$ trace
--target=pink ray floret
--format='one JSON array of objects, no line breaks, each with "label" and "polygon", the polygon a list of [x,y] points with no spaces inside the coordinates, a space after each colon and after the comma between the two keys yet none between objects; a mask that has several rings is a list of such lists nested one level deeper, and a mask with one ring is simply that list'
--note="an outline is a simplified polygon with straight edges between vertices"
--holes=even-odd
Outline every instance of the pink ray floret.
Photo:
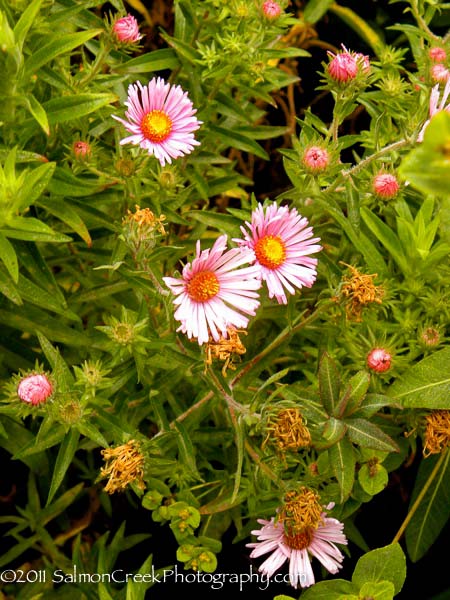
[{"label": "pink ray floret", "polygon": [[195,258],[183,267],[182,278],[164,277],[164,281],[176,297],[173,302],[177,308],[173,317],[182,323],[177,330],[186,333],[189,338],[196,338],[200,346],[209,341],[211,336],[216,342],[222,337],[228,337],[227,330],[230,326],[236,328],[247,328],[249,319],[241,313],[254,316],[259,305],[257,290],[261,287],[258,266],[245,266],[254,261],[254,253],[247,249],[236,248],[227,250],[227,235],[222,235],[216,241],[211,249],[201,250],[199,241],[197,242]]},{"label": "pink ray floret", "polygon": [[279,206],[276,202],[264,208],[260,203],[253,212],[251,223],[245,222],[250,231],[244,227],[240,227],[245,239],[234,240],[242,247],[247,247],[255,252],[255,259],[260,271],[260,277],[266,283],[270,298],[275,297],[279,303],[287,304],[286,290],[289,294],[295,294],[296,288],[311,287],[316,279],[316,273],[317,259],[308,256],[320,251],[322,247],[318,244],[321,238],[313,237],[313,231],[307,219],[301,216],[295,208],[290,209],[285,206]]},{"label": "pink ray floret", "polygon": [[128,98],[125,104],[128,108],[125,114],[126,120],[112,114],[132,135],[121,140],[120,144],[130,144],[138,145],[159,160],[162,166],[193,151],[194,147],[201,143],[194,138],[194,132],[199,129],[201,122],[195,116],[196,111],[186,92],[178,85],[173,86],[158,77],[153,79],[146,85],[142,85],[139,81],[129,86],[128,91]]},{"label": "pink ray floret", "polygon": [[424,133],[430,122],[433,116],[440,112],[444,110],[450,113],[450,103],[446,104],[450,93],[450,79],[448,79],[442,93],[442,98],[440,95],[439,84],[436,84],[431,91],[429,109],[429,118],[424,124],[418,136],[417,141],[422,142],[424,138]]}]

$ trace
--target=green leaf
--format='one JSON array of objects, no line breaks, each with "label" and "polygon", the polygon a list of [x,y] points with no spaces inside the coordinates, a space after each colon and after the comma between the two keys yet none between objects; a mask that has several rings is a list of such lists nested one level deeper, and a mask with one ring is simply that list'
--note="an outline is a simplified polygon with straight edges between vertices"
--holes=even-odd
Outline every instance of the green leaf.
[{"label": "green leaf", "polygon": [[29,112],[33,116],[44,132],[48,136],[50,135],[50,131],[48,119],[46,111],[34,96],[32,94],[23,97],[23,101],[24,101]]},{"label": "green leaf", "polygon": [[92,239],[86,226],[76,210],[75,210],[66,202],[49,198],[41,198],[37,204],[42,207],[68,225],[81,237],[89,247],[92,245]]},{"label": "green leaf", "polygon": [[73,391],[74,383],[74,378],[68,366],[61,356],[59,350],[53,346],[45,336],[38,332],[37,335],[39,342],[47,360],[51,366],[53,371],[53,375],[56,380],[57,386],[59,392],[69,392]]},{"label": "green leaf", "polygon": [[56,232],[43,222],[33,217],[27,217],[15,216],[10,219],[8,228],[4,228],[0,230],[6,237],[28,241],[54,242],[56,243],[73,241],[71,238],[60,233]]},{"label": "green leaf", "polygon": [[335,476],[338,482],[340,491],[340,503],[344,503],[348,498],[353,488],[355,477],[355,467],[356,461],[355,452],[352,444],[347,438],[343,438],[339,442],[328,449],[329,461],[332,467]]},{"label": "green leaf", "polygon": [[62,483],[66,473],[72,462],[74,456],[78,448],[78,443],[80,435],[79,431],[76,429],[71,429],[62,442],[57,456],[49,491],[46,507],[49,506],[56,492]]},{"label": "green leaf", "polygon": [[97,179],[93,180],[88,178],[74,175],[72,171],[59,167],[57,167],[54,173],[53,177],[48,186],[48,191],[57,196],[81,197],[88,196],[99,192],[102,188]]},{"label": "green leaf", "polygon": [[322,18],[329,8],[334,1],[335,0],[309,0],[304,10],[303,17],[306,23],[314,24]]},{"label": "green leaf", "polygon": [[244,421],[240,418],[238,418],[235,428],[235,440],[237,452],[237,462],[235,476],[233,493],[230,502],[232,504],[234,503],[238,495],[240,487],[241,480],[244,455],[245,429],[245,425]]},{"label": "green leaf", "polygon": [[24,300],[44,309],[52,311],[69,319],[77,322],[81,322],[81,318],[75,313],[68,309],[66,305],[61,304],[59,297],[54,295],[46,290],[37,285],[22,275],[19,275],[19,279],[17,288],[21,296]]},{"label": "green leaf", "polygon": [[[447,448],[445,456],[438,472],[431,483],[406,529],[405,535],[406,547],[410,558],[414,563],[424,556],[443,530],[450,515],[450,453]],[[411,499],[411,507],[423,488],[440,457],[432,456],[421,461]]]},{"label": "green leaf", "polygon": [[409,260],[405,257],[403,249],[397,236],[388,225],[385,224],[378,216],[371,212],[368,208],[363,206],[360,210],[362,218],[372,232],[383,245],[397,263],[400,268],[405,275],[411,274],[412,266]]},{"label": "green leaf", "polygon": [[40,9],[43,0],[33,0],[28,6],[22,13],[19,20],[16,24],[14,28],[14,35],[15,41],[20,51],[22,51],[23,45],[29,30],[31,27]]},{"label": "green leaf", "polygon": [[395,592],[394,586],[392,582],[388,581],[380,581],[375,583],[373,582],[365,582],[360,589],[360,598],[370,598],[373,600],[391,600],[394,598]]},{"label": "green leaf", "polygon": [[17,305],[22,305],[23,302],[17,287],[8,274],[3,271],[3,269],[0,269],[0,292],[5,296],[12,302]]},{"label": "green leaf", "polygon": [[358,480],[365,492],[373,496],[379,493],[386,487],[389,478],[387,470],[379,463],[371,465],[364,463],[358,472]]},{"label": "green leaf", "polygon": [[402,589],[406,576],[406,558],[399,544],[396,543],[368,552],[358,560],[352,578],[352,582],[360,587],[369,582],[374,582],[389,581],[393,583],[395,594],[398,594]]},{"label": "green leaf", "polygon": [[344,437],[347,429],[345,424],[342,420],[330,417],[326,422],[322,432],[323,437],[331,444],[334,444]]},{"label": "green leaf", "polygon": [[232,129],[227,129],[211,124],[209,124],[209,130],[218,137],[218,146],[221,142],[225,144],[225,147],[233,147],[237,149],[254,155],[265,160],[269,160],[269,156],[263,148],[252,139]]},{"label": "green leaf", "polygon": [[48,116],[48,120],[51,125],[68,121],[73,120],[91,113],[106,105],[116,102],[118,98],[117,94],[107,93],[85,93],[76,95],[57,97],[46,102],[43,106]]},{"label": "green leaf", "polygon": [[93,37],[103,32],[103,29],[94,29],[81,32],[59,34],[46,44],[32,53],[25,63],[23,77],[24,80],[28,80],[44,65],[48,63],[55,58],[80,46]]},{"label": "green leaf", "polygon": [[411,183],[410,184],[425,194],[429,194],[446,197],[450,197],[450,183],[448,175],[450,167],[450,114],[444,109],[433,116],[425,131],[424,140],[404,158],[399,169],[400,176]]},{"label": "green leaf", "polygon": [[301,591],[301,600],[358,600],[359,596],[359,588],[350,582],[342,579],[333,579],[335,580],[321,581],[312,586]]},{"label": "green leaf", "polygon": [[447,347],[437,351],[418,362],[403,373],[389,388],[389,396],[398,401],[403,406],[407,408],[450,409],[450,348]]},{"label": "green leaf", "polygon": [[195,458],[195,450],[186,428],[180,421],[174,421],[175,428],[178,433],[177,439],[180,461],[188,470],[195,479],[202,479],[197,469]]},{"label": "green leaf", "polygon": [[347,434],[349,439],[354,443],[362,447],[389,452],[399,452],[399,448],[395,441],[386,434],[376,425],[364,419],[358,418],[349,418],[344,421],[347,427]]},{"label": "green leaf", "polygon": [[175,52],[172,48],[164,48],[149,52],[113,67],[112,72],[119,73],[133,74],[155,72],[163,70],[172,70],[180,66],[179,60]]},{"label": "green leaf", "polygon": [[[32,170],[27,170],[25,181],[19,192],[17,202],[17,208],[20,212],[24,210],[34,203],[46,189],[53,175],[56,165],[54,162],[49,162],[38,167]],[[11,219],[7,222],[10,226],[14,227],[13,221],[15,220]]]},{"label": "green leaf", "polygon": [[335,413],[339,401],[340,385],[340,378],[335,363],[327,353],[324,353],[320,361],[318,373],[319,389],[321,401],[324,407],[330,415]]},{"label": "green leaf", "polygon": [[203,224],[213,228],[230,236],[237,235],[239,231],[240,220],[230,215],[216,213],[210,210],[208,211],[201,211],[198,210],[194,211],[188,211],[185,215]]},{"label": "green leaf", "polygon": [[369,418],[375,414],[381,409],[386,406],[392,406],[398,409],[402,409],[401,405],[395,402],[390,398],[382,394],[369,393],[364,397],[358,410],[356,414],[360,417]]},{"label": "green leaf", "polygon": [[15,250],[13,246],[0,231],[0,258],[3,262],[8,271],[15,283],[17,283],[19,274],[17,256]]},{"label": "green leaf", "polygon": [[348,384],[336,409],[336,412],[339,417],[348,416],[356,411],[359,407],[367,392],[370,381],[370,374],[366,371],[359,371],[349,380]]}]

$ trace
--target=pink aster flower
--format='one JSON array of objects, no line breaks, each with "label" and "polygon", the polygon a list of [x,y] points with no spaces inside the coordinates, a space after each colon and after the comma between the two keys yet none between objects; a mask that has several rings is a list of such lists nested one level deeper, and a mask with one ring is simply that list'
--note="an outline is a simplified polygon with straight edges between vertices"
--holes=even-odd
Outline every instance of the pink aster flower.
[{"label": "pink aster flower", "polygon": [[383,348],[375,348],[370,351],[367,357],[367,364],[369,368],[375,372],[380,373],[385,372],[390,369],[392,360],[391,354]]},{"label": "pink aster flower", "polygon": [[440,98],[439,84],[436,84],[431,91],[429,107],[429,118],[424,124],[418,136],[417,141],[422,142],[424,138],[425,131],[431,120],[434,115],[444,110],[450,113],[450,103],[446,105],[447,100],[450,94],[450,79],[448,79],[442,94],[442,97]]},{"label": "pink aster flower", "polygon": [[201,122],[194,116],[196,112],[187,95],[180,86],[172,86],[159,77],[151,80],[147,86],[143,86],[139,81],[135,84],[131,84],[128,89],[128,99],[125,103],[128,109],[125,114],[128,120],[112,115],[117,120],[123,124],[132,135],[121,140],[120,145],[131,143],[139,146],[158,159],[162,166],[181,156],[190,153],[199,142],[195,140],[193,132],[200,128]]},{"label": "pink aster flower", "polygon": [[381,172],[374,177],[372,184],[373,190],[376,195],[380,198],[385,199],[391,199],[395,198],[399,191],[400,187],[397,179],[394,174],[385,173]]},{"label": "pink aster flower", "polygon": [[266,17],[270,19],[274,19],[276,18],[281,14],[282,10],[278,2],[270,0],[266,0],[263,4],[262,9],[263,7],[263,12]]},{"label": "pink aster flower", "polygon": [[177,308],[173,317],[182,323],[177,330],[187,334],[189,338],[196,337],[199,345],[208,342],[211,336],[216,341],[228,337],[227,328],[231,326],[237,328],[246,328],[249,320],[242,313],[254,316],[259,305],[259,295],[257,291],[260,287],[259,270],[256,266],[241,267],[252,262],[255,256],[250,250],[236,248],[226,251],[227,235],[222,235],[216,241],[211,249],[201,251],[199,240],[196,249],[196,257],[182,269],[182,278],[163,277],[165,283],[176,296],[174,303]]},{"label": "pink aster flower", "polygon": [[[257,519],[263,528],[250,532],[258,538],[258,542],[247,544],[247,547],[254,548],[249,557],[255,558],[270,552],[272,554],[259,566],[259,571],[269,578],[288,560],[289,566],[289,577],[291,585],[295,588],[300,587],[305,588],[315,584],[315,579],[311,564],[311,556],[317,558],[324,567],[332,574],[336,574],[342,566],[343,555],[335,544],[347,544],[347,539],[343,532],[343,524],[335,518],[328,518],[324,512],[317,528],[309,527],[304,532],[288,536],[282,523],[271,517],[271,520]],[[327,508],[331,508],[334,504],[330,504]]]},{"label": "pink aster flower", "polygon": [[53,393],[53,389],[52,385],[45,374],[33,374],[35,375],[30,375],[24,378],[20,381],[17,389],[17,393],[19,397],[23,402],[34,405],[38,405],[45,402]]},{"label": "pink aster flower", "polygon": [[126,17],[120,18],[114,22],[113,27],[113,31],[118,40],[123,43],[134,43],[140,40],[144,36],[139,33],[139,28],[138,23],[135,17],[128,14]]},{"label": "pink aster flower", "polygon": [[246,224],[250,231],[240,227],[245,239],[234,240],[241,246],[254,250],[256,263],[260,272],[260,278],[266,282],[270,298],[275,297],[279,303],[287,304],[286,291],[291,294],[295,294],[295,288],[310,287],[315,283],[317,259],[308,256],[321,250],[321,246],[317,244],[321,238],[313,238],[313,232],[312,227],[308,227],[308,220],[300,215],[295,208],[290,210],[285,206],[279,207],[275,202],[264,209],[260,203],[252,214],[252,222]]}]

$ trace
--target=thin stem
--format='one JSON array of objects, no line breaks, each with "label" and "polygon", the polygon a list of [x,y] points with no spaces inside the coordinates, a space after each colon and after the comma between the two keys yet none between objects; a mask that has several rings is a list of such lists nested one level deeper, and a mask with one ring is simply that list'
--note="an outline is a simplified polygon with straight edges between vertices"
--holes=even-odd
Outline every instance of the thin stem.
[{"label": "thin stem", "polygon": [[284,489],[286,487],[283,481],[279,479],[279,478],[267,465],[262,462],[260,457],[258,453],[254,449],[246,439],[244,443],[246,450],[250,456],[253,460],[266,475],[275,483],[280,487]]},{"label": "thin stem", "polygon": [[420,492],[397,533],[393,539],[392,543],[398,542],[402,536],[406,528],[417,510],[435,477],[443,464],[445,459],[448,459],[449,455],[449,450],[448,448],[443,452],[442,452],[428,479],[423,487]]}]

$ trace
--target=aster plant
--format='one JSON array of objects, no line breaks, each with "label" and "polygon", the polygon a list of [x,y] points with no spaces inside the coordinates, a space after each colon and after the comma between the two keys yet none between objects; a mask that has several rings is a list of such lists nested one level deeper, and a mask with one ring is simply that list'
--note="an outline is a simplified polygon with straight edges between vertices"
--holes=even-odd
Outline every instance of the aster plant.
[{"label": "aster plant", "polygon": [[442,4],[415,0],[372,3],[266,0],[187,0],[93,3],[88,0],[0,1],[0,370],[1,376],[0,439],[4,468],[2,486],[0,577],[7,598],[59,598],[63,590],[75,598],[143,598],[150,594],[257,592],[263,598],[411,598],[426,580],[429,600],[445,597],[447,584],[436,567],[448,517],[450,421],[449,382],[450,269],[449,100],[450,43]]}]

